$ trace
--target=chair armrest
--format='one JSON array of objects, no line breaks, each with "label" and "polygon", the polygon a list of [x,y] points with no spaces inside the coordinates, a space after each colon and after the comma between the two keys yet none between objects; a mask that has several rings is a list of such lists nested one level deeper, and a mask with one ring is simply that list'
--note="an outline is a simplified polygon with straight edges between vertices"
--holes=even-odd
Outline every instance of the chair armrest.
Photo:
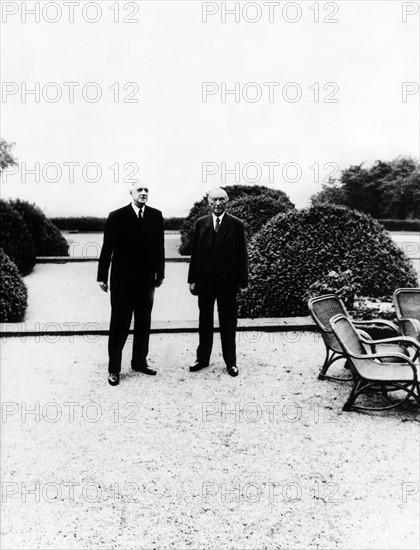
[{"label": "chair armrest", "polygon": [[[417,368],[414,362],[408,357],[402,354],[398,353],[387,354],[385,353],[363,354],[352,354],[348,353],[349,356],[358,359],[384,359],[393,358],[400,359],[400,362],[408,363],[411,367],[414,374],[414,378],[416,381],[418,377],[417,372]],[[378,367],[380,367],[382,363],[378,363]]]},{"label": "chair armrest", "polygon": [[375,340],[366,339],[361,337],[362,342],[369,345],[384,344],[404,344],[405,346],[409,345],[413,346],[420,350],[420,342],[413,338],[406,336],[401,336],[399,337],[395,337],[383,339]]},{"label": "chair armrest", "polygon": [[[361,341],[371,347],[373,352],[376,352],[376,344],[382,345],[395,344],[399,344],[404,346],[404,348],[414,348],[415,351],[411,359],[414,361],[416,361],[420,355],[420,342],[410,337],[401,337],[396,337],[384,339],[376,340],[366,340],[361,336]],[[393,353],[388,356],[393,357]],[[385,353],[382,350],[381,354]]]},{"label": "chair armrest", "polygon": [[369,341],[369,343],[373,342],[372,338],[370,336],[367,332],[363,331],[364,330],[357,329],[358,334],[360,335],[363,341],[365,340]]},{"label": "chair armrest", "polygon": [[387,327],[393,330],[396,334],[400,334],[398,326],[394,323],[390,321],[382,319],[374,319],[376,320],[355,321],[353,321],[353,322],[355,326],[364,325],[382,325]]}]

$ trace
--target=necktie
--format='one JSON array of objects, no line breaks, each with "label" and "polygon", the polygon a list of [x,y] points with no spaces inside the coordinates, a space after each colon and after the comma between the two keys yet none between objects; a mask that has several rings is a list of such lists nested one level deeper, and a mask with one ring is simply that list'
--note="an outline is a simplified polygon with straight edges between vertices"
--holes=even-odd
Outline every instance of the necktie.
[{"label": "necktie", "polygon": [[143,218],[143,211],[144,210],[140,209],[139,210],[138,216],[139,220],[142,220]]},{"label": "necktie", "polygon": [[217,216],[216,220],[215,229],[215,233],[217,234],[220,228],[220,220]]}]

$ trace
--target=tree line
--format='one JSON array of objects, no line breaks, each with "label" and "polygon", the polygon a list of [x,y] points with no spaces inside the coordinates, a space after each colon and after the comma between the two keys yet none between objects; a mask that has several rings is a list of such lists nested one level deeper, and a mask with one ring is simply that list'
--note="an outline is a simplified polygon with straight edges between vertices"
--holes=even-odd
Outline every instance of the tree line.
[{"label": "tree line", "polygon": [[339,179],[322,185],[322,190],[311,197],[312,205],[327,203],[346,206],[364,213],[368,214],[377,219],[384,219],[407,220],[420,218],[420,166],[418,161],[410,157],[402,156],[390,161],[375,161],[372,166],[366,167],[362,164],[353,165],[343,170]]}]

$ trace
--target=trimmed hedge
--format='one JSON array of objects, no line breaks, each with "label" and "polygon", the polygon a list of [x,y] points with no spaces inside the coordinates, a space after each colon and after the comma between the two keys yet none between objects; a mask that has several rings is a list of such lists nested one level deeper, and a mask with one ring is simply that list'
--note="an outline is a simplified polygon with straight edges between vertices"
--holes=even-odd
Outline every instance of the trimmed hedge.
[{"label": "trimmed hedge", "polygon": [[39,207],[26,201],[19,200],[9,201],[9,203],[15,210],[19,212],[25,221],[30,231],[35,242],[37,256],[69,256],[68,251],[69,247],[66,240],[62,235],[60,231],[45,215]]},{"label": "trimmed hedge", "polygon": [[22,216],[11,206],[5,200],[0,200],[0,246],[9,257],[16,265],[21,275],[28,275],[32,270],[36,260],[36,248],[34,240]]},{"label": "trimmed hedge", "polygon": [[[288,197],[283,191],[274,189],[259,185],[234,185],[223,187],[229,196],[230,203],[227,210],[230,212],[230,207],[234,200],[248,196],[263,196],[270,197],[274,200],[279,200],[291,208],[295,208]],[[194,229],[195,224],[198,218],[211,212],[207,202],[208,192],[199,201],[195,202],[189,213],[185,219],[180,235],[181,239],[181,243],[179,249],[180,255],[187,255],[191,254],[191,248]]]},{"label": "trimmed hedge", "polygon": [[360,288],[360,295],[375,297],[390,296],[397,287],[417,286],[416,274],[410,262],[379,223],[369,216],[345,207],[326,204],[321,204],[299,211],[290,211],[272,218],[252,239],[249,246],[250,268],[250,281],[248,293],[239,299],[239,316],[244,317],[274,317],[308,315],[306,297],[311,285],[321,280],[331,271],[341,272],[350,269],[352,276],[351,283]]},{"label": "trimmed hedge", "polygon": [[195,224],[197,220],[201,217],[210,213],[211,211],[209,206],[207,202],[207,194],[202,199],[194,204],[185,220],[180,233],[180,240],[179,253],[182,255],[190,255],[191,253],[192,242]]},{"label": "trimmed hedge", "polygon": [[17,267],[4,252],[1,248],[0,250],[0,322],[21,322],[24,318],[27,306],[27,288],[19,274]]},{"label": "trimmed hedge", "polygon": [[420,220],[418,219],[403,220],[391,219],[380,219],[377,221],[384,226],[386,230],[391,231],[406,231],[411,232],[420,231]]},{"label": "trimmed hedge", "polygon": [[106,218],[92,217],[55,217],[51,218],[51,222],[61,230],[65,230],[69,231],[74,230],[82,232],[100,232],[104,231],[106,222]]},{"label": "trimmed hedge", "polygon": [[255,197],[247,196],[237,199],[230,203],[228,209],[229,213],[241,219],[245,225],[247,239],[250,239],[256,233],[274,216],[295,208],[289,200],[285,201],[280,199],[276,200],[269,196],[261,195]]},{"label": "trimmed hedge", "polygon": [[186,218],[180,217],[172,217],[168,218],[164,218],[164,230],[180,231],[182,229],[185,219]]}]

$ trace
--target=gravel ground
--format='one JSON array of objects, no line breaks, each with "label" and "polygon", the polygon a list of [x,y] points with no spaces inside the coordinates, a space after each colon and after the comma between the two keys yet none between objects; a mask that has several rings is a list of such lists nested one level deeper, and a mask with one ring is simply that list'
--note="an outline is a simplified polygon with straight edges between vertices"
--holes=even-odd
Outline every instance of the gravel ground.
[{"label": "gravel ground", "polygon": [[151,335],[151,363],[158,371],[156,378],[129,372],[130,346],[125,348],[123,377],[118,388],[106,383],[106,339],[101,337],[61,337],[54,343],[43,338],[9,339],[2,346],[2,385],[3,416],[2,461],[3,498],[2,527],[4,549],[218,549],[418,549],[418,514],[419,508],[418,409],[412,405],[386,413],[342,413],[341,407],[350,390],[348,384],[319,381],[316,377],[323,355],[323,344],[315,333],[239,334],[239,378],[230,378],[223,369],[218,336],[211,367],[199,373],[188,373],[197,341],[197,334]]}]

